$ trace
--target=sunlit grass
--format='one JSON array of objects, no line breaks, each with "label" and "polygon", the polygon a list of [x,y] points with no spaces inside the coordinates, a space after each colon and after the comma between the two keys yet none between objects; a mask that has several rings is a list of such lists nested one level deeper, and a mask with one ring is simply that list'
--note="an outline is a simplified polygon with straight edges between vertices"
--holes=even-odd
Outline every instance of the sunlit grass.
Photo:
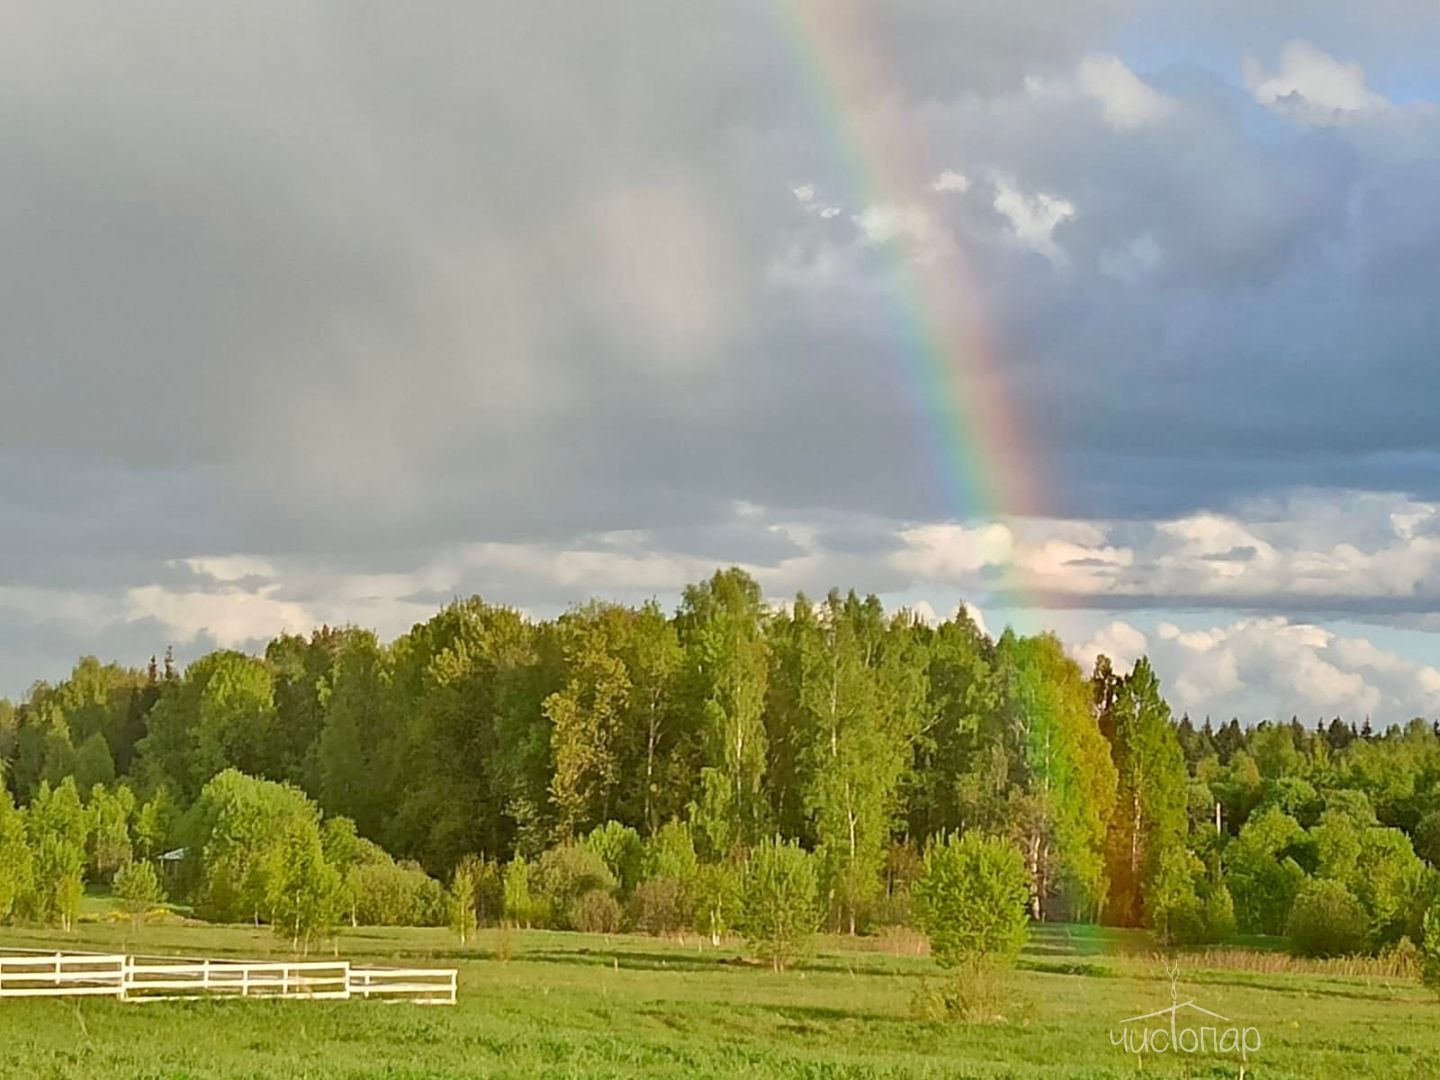
[{"label": "sunlit grass", "polygon": [[[806,965],[780,976],[746,961],[741,943],[716,947],[695,935],[676,940],[534,931],[484,931],[464,950],[444,930],[362,928],[341,934],[338,951],[349,958],[460,967],[460,1005],[441,1008],[358,1002],[206,1002],[127,1004],[107,1001],[0,1001],[0,1076],[73,1078],[310,1077],[398,1078],[496,1076],[1033,1077],[1236,1076],[1236,1065],[1217,1059],[1150,1059],[1137,1075],[1136,1059],[1110,1044],[1108,1032],[1120,1019],[1169,1004],[1170,983],[1144,934],[1082,927],[1045,927],[1035,934],[1012,981],[1004,1022],[975,1026],[922,1021],[911,1008],[919,988],[939,973],[910,936],[853,940],[824,936]],[[1281,954],[1248,967],[1232,953],[1182,956],[1181,991],[1217,1012],[1260,1029],[1265,1043],[1250,1076],[1299,1078],[1429,1076],[1440,1048],[1440,1005],[1416,983],[1330,967],[1284,966]],[[0,946],[83,948],[214,956],[285,955],[285,946],[264,928],[89,922],[72,934],[17,929],[0,932]]]}]

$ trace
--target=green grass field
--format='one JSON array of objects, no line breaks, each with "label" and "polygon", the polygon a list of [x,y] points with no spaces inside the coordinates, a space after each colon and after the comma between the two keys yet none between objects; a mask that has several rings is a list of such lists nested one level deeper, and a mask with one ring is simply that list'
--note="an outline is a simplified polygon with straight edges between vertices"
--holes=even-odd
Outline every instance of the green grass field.
[{"label": "green grass field", "polygon": [[[768,1077],[1236,1077],[1239,1063],[1216,1056],[1148,1056],[1143,1062],[1110,1043],[1108,1031],[1123,1018],[1169,1005],[1170,983],[1142,935],[1049,926],[1034,934],[1013,981],[1013,1006],[1004,1020],[977,1025],[920,1020],[912,1007],[918,986],[936,974],[930,959],[867,940],[824,939],[804,967],[778,975],[743,961],[743,947],[547,932],[485,933],[464,951],[442,929],[349,930],[340,937],[340,954],[353,959],[460,967],[460,1004],[454,1008],[359,1002],[228,1001],[127,1003],[104,1000],[0,1000],[0,1076],[35,1078],[315,1078],[739,1076]],[[1271,972],[1260,953],[1184,959],[1180,995],[1263,1033],[1263,1049],[1249,1063],[1249,1078],[1432,1077],[1440,1067],[1440,1002],[1414,981],[1348,973],[1323,965]],[[73,933],[0,930],[0,947],[49,947],[218,956],[278,955],[279,946],[268,931],[246,927],[150,926],[85,922]],[[1273,967],[1296,966],[1272,956]]]}]

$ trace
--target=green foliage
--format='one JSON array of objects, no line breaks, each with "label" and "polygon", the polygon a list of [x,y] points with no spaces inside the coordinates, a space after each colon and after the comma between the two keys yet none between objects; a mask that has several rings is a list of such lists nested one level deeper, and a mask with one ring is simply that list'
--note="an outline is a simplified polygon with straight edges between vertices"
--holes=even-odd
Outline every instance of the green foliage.
[{"label": "green foliage", "polygon": [[0,921],[9,918],[19,903],[29,896],[33,886],[31,853],[26,840],[25,814],[15,807],[10,791],[0,782]]},{"label": "green foliage", "polygon": [[1297,896],[1289,918],[1286,932],[1291,950],[1297,954],[1321,957],[1346,955],[1362,951],[1367,943],[1368,919],[1363,906],[1341,882],[1322,879],[1309,882]]},{"label": "green foliage", "polygon": [[476,908],[476,876],[463,861],[454,872],[447,898],[451,929],[457,934],[462,947],[473,937],[477,929]]},{"label": "green foliage", "polygon": [[689,896],[678,878],[668,876],[643,881],[634,891],[629,904],[629,921],[636,930],[656,935],[677,931],[688,924],[690,911]]},{"label": "green foliage", "polygon": [[718,945],[725,936],[741,922],[745,894],[743,871],[732,861],[702,864],[696,875],[693,888],[694,907],[693,924],[697,932],[708,935],[713,945]]},{"label": "green foliage", "polygon": [[1194,881],[1204,868],[1195,857],[1183,849],[1171,847],[1160,854],[1145,897],[1146,924],[1153,929],[1162,943],[1199,941],[1206,936],[1205,915]]},{"label": "green foliage", "polygon": [[[203,918],[272,922],[276,848],[291,843],[299,864],[333,869],[350,919],[443,921],[442,886],[472,851],[510,863],[481,861],[473,886],[475,923],[569,924],[587,891],[607,892],[636,925],[662,933],[688,922],[719,941],[741,918],[740,872],[760,836],[774,834],[813,852],[821,919],[849,931],[904,921],[910,889],[887,864],[887,853],[956,831],[1002,835],[1022,853],[1033,916],[1153,926],[1167,940],[1226,938],[1231,916],[1242,932],[1283,933],[1297,892],[1311,877],[1341,882],[1366,911],[1368,948],[1422,936],[1440,842],[1440,738],[1427,722],[1362,735],[1340,719],[1313,731],[1291,722],[1213,727],[1172,720],[1148,661],[1123,674],[1102,657],[1087,684],[1054,636],[1005,634],[993,642],[963,609],[935,626],[843,590],[776,608],[745,572],[731,568],[687,589],[677,611],[591,602],[547,622],[475,598],[455,601],[389,644],[355,628],[277,637],[259,657],[217,650],[177,673],[169,662],[134,671],[83,657],[64,681],[37,684],[18,707],[0,703],[0,767],[21,808],[4,828],[25,835],[24,855],[7,859],[0,906],[17,917],[66,923],[85,880],[103,881],[128,862],[185,847],[167,882]],[[75,874],[64,806],[66,781],[85,803],[82,868]],[[321,861],[303,856],[318,827]],[[589,871],[570,848],[590,850]]]},{"label": "green foliage", "polygon": [[962,836],[951,835],[932,845],[925,855],[923,873],[912,889],[915,917],[920,928],[931,938],[931,954],[943,969],[979,960],[1005,966],[1013,962],[1027,936],[1026,908],[1031,880],[1020,854],[1011,842],[970,832]]},{"label": "green foliage", "polygon": [[1117,794],[1107,833],[1106,858],[1109,888],[1106,907],[1109,919],[1121,925],[1140,925],[1145,919],[1145,895],[1175,849],[1183,848],[1188,830],[1186,807],[1186,764],[1166,704],[1160,694],[1158,681],[1146,658],[1140,658],[1129,676],[1119,680],[1097,670],[1095,693],[1102,704],[1101,727],[1109,739],[1117,772]]},{"label": "green foliage", "polygon": [[537,904],[530,891],[530,867],[524,856],[518,856],[506,866],[503,877],[503,917],[509,924],[528,928],[543,921],[537,909]]},{"label": "green foliage", "polygon": [[331,935],[346,905],[340,874],[325,861],[319,831],[315,821],[293,816],[283,823],[281,833],[267,849],[263,865],[266,912],[276,934],[289,939],[294,949],[307,951],[313,940]]},{"label": "green foliage", "polygon": [[1106,892],[1104,845],[1116,798],[1117,776],[1110,749],[1095,722],[1089,683],[1055,636],[1046,634],[1028,638],[1006,634],[997,645],[997,662],[1011,690],[1007,707],[1014,730],[1017,758],[1025,763],[1024,795],[1014,801],[1017,812],[1012,830],[1028,854],[1033,910],[1037,917],[1047,917],[1054,897],[1065,912],[1094,917]]},{"label": "green foliage", "polygon": [[1426,909],[1423,918],[1421,953],[1421,976],[1425,985],[1440,995],[1440,901],[1435,901]]},{"label": "green foliage", "polygon": [[383,861],[363,863],[352,868],[348,877],[349,890],[353,894],[354,918],[359,925],[392,926],[435,926],[444,922],[447,914],[444,889],[439,882],[427,875],[419,865],[411,862],[395,863],[387,858]]},{"label": "green foliage", "polygon": [[596,888],[582,893],[571,902],[566,913],[566,920],[571,929],[589,933],[615,933],[621,929],[623,917],[622,909],[612,893],[606,889]]},{"label": "green foliage", "polygon": [[97,784],[91,791],[88,807],[90,818],[89,865],[94,880],[110,879],[119,868],[129,863],[134,855],[130,834],[130,818],[134,812],[135,802],[134,796],[128,786],[120,785],[112,792]]},{"label": "green foliage", "polygon": [[612,894],[618,882],[602,858],[590,848],[582,844],[572,842],[560,845],[545,852],[537,862],[530,883],[533,889],[549,904],[553,917],[558,919],[562,928],[566,928],[575,903],[582,895],[597,891]]},{"label": "green foliage", "polygon": [[1440,867],[1440,810],[1435,810],[1426,814],[1417,824],[1414,834],[1414,848],[1417,855],[1433,867]]},{"label": "green foliage", "polygon": [[1306,839],[1306,834],[1297,821],[1276,807],[1269,807],[1253,816],[1241,830],[1239,836],[1224,852],[1227,884],[1233,896],[1238,927],[1245,933],[1284,934],[1294,900],[1305,880],[1305,874],[1293,854]]},{"label": "green foliage", "polygon": [[622,894],[628,895],[640,879],[645,858],[645,848],[638,833],[632,828],[615,821],[609,821],[594,829],[584,840],[584,845],[602,860],[617,883]]},{"label": "green foliage", "polygon": [[187,818],[187,870],[202,915],[218,921],[261,920],[265,915],[271,891],[267,876],[275,864],[271,858],[273,850],[288,834],[312,829],[319,845],[318,811],[302,793],[290,786],[256,779],[231,768],[208,780]]},{"label": "green foliage", "polygon": [[817,905],[817,877],[813,858],[795,843],[766,839],[751,852],[745,871],[743,886],[743,908],[739,926],[757,955],[770,963],[776,972],[782,971],[804,953],[816,928],[819,916]]},{"label": "green foliage", "polygon": [[82,892],[90,818],[82,804],[73,779],[68,777],[52,790],[48,781],[43,780],[25,815],[27,843],[30,849],[31,883],[27,906],[29,916],[43,922],[59,922],[63,929],[70,930],[77,913]]},{"label": "green foliage", "polygon": [[129,913],[137,926],[143,923],[146,914],[165,899],[165,893],[154,865],[147,860],[128,863],[119,869],[114,878],[114,888],[122,903],[122,907]]},{"label": "green foliage", "polygon": [[175,831],[178,817],[173,799],[167,786],[162,785],[136,812],[132,829],[135,848],[142,859],[155,858],[169,850]]}]

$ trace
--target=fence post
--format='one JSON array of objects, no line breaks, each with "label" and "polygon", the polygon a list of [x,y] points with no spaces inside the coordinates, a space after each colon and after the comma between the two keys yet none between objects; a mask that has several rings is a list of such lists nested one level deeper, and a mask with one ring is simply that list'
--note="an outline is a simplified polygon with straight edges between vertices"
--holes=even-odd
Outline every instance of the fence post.
[{"label": "fence post", "polygon": [[60,952],[55,953],[53,986],[58,990],[62,986],[61,977],[62,965]]},{"label": "fence post", "polygon": [[247,962],[242,968],[242,997],[248,997],[249,981],[250,968]]}]

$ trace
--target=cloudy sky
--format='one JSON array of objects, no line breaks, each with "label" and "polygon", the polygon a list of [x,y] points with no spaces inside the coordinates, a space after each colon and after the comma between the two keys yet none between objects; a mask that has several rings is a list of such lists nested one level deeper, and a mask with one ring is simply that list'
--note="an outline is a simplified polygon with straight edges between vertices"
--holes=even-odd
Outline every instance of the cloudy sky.
[{"label": "cloudy sky", "polygon": [[[748,566],[774,598],[848,584],[943,615],[964,598],[990,626],[1055,627],[1082,659],[1151,653],[1176,707],[1219,717],[1440,714],[1440,74],[1440,7],[1431,0],[1065,0],[512,3],[5,2],[0,18],[0,695],[63,675],[80,652],[139,664],[171,642],[182,658],[330,621],[400,632],[450,597],[474,592],[548,616],[589,595],[666,601],[720,563]],[[989,372],[1010,409],[1001,417],[956,410],[968,470],[1024,477],[1026,503],[967,498],[947,479],[958,466],[935,433],[953,406],[927,397],[909,336],[907,279],[944,298],[984,354],[945,357],[957,385]]]}]

